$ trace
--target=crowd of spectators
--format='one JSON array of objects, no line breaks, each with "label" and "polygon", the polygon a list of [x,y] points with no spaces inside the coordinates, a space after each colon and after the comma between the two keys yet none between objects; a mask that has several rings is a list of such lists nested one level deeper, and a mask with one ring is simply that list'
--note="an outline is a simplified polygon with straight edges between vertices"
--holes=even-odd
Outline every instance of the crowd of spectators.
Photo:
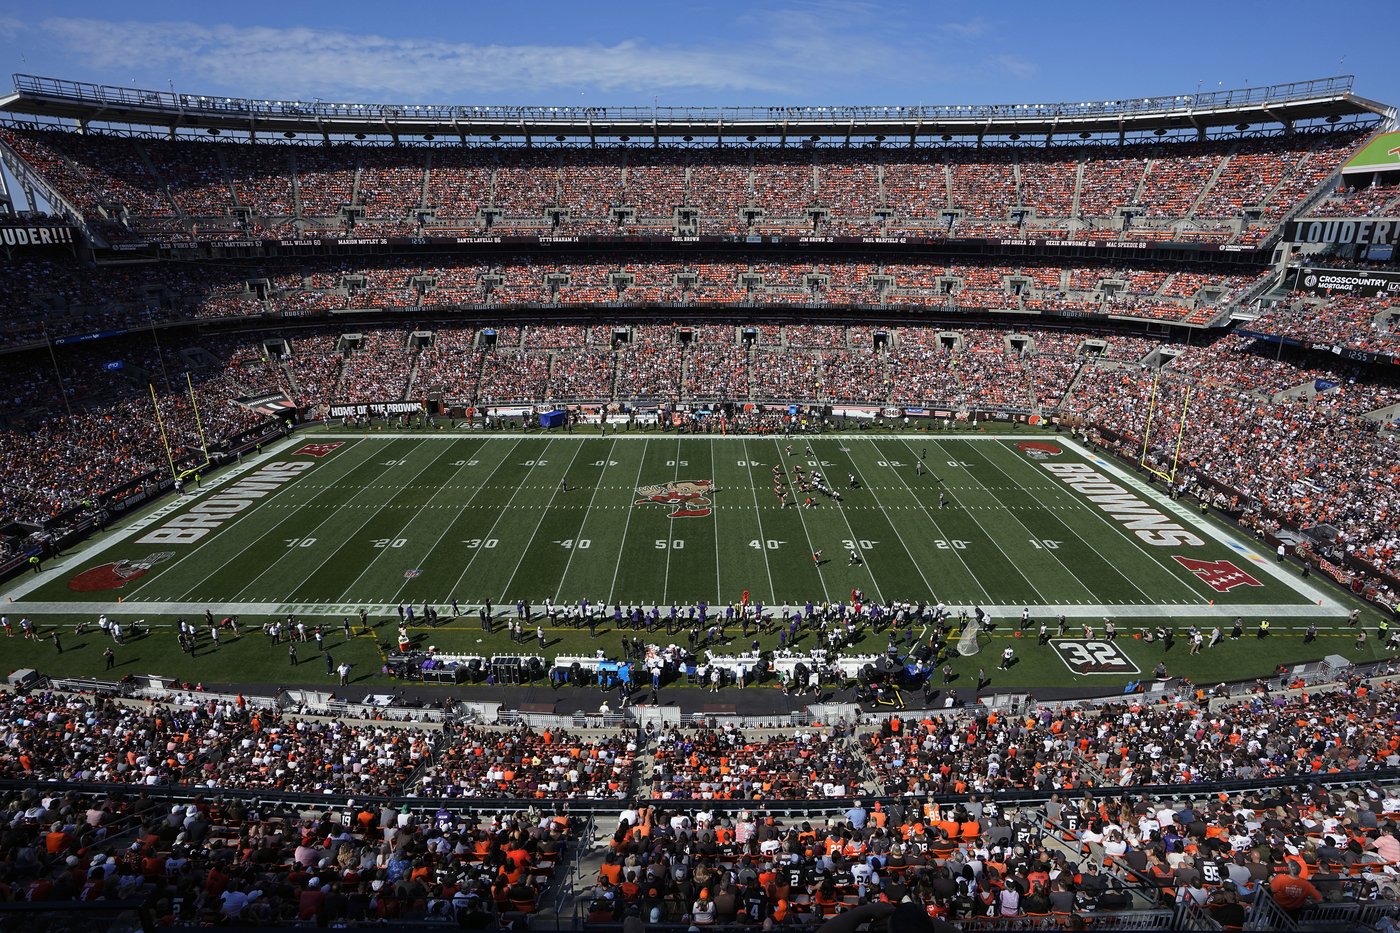
[{"label": "crowd of spectators", "polygon": [[845,737],[819,730],[800,730],[795,734],[746,735],[739,729],[728,724],[722,728],[689,730],[667,729],[654,738],[651,797],[664,800],[783,800],[841,797],[863,792],[865,775],[862,757]]},{"label": "crowd of spectators", "polygon": [[590,738],[547,729],[537,731],[524,726],[505,731],[463,726],[449,729],[437,757],[423,769],[416,794],[425,797],[546,799],[593,798],[620,799],[630,794],[637,757],[636,739],[616,734]]},{"label": "crowd of spectators", "polygon": [[357,806],[351,799],[306,814],[277,803],[199,797],[170,807],[147,793],[94,796],[56,788],[45,795],[31,789],[5,797],[5,864],[0,870],[0,901],[27,901],[58,912],[65,901],[147,903],[160,926],[256,925],[262,927],[303,924],[333,927],[454,919],[467,929],[495,928],[505,917],[534,913],[541,886],[548,883],[568,844],[578,841],[579,824],[569,818],[532,809],[510,814],[436,812],[416,813],[390,805]]},{"label": "crowd of spectators", "polygon": [[[740,262],[711,259],[641,261],[638,257],[597,257],[547,262],[524,256],[489,262],[468,256],[428,263],[406,258],[323,259],[103,265],[91,268],[47,258],[19,258],[0,279],[0,292],[11,310],[0,330],[0,344],[23,344],[104,330],[134,329],[177,321],[258,317],[300,318],[347,310],[384,309],[402,313],[554,303],[579,306],[661,304],[689,306],[794,307],[859,305],[872,307],[937,309],[942,311],[1005,310],[1084,317],[1101,316],[1202,323],[1233,307],[1260,278],[1225,266],[1184,268],[1163,264],[1105,265],[1086,262],[956,263],[879,262],[864,258],[836,261],[809,258]],[[1334,335],[1325,314],[1319,314],[1318,335],[1325,340]],[[1344,318],[1353,329],[1375,331],[1368,322]],[[806,346],[801,331],[793,330],[794,346]],[[548,327],[539,333],[551,340],[561,339]]]},{"label": "crowd of spectators", "polygon": [[[1224,219],[1218,237],[1253,239],[1321,184],[1359,140],[1353,131],[1200,142],[1166,141],[1138,145],[987,149],[695,148],[459,148],[275,145],[187,139],[151,140],[6,127],[2,138],[92,221],[119,238],[147,235],[178,238],[280,234],[296,229],[321,236],[441,232],[622,235],[677,232],[681,210],[693,214],[694,232],[705,234],[910,234],[928,236],[1088,236],[1098,238],[1217,238],[1207,223],[1172,230],[1186,218]],[[1124,209],[1141,219],[1124,229],[1117,218]],[[1242,224],[1246,210],[1260,212],[1259,220]]]},{"label": "crowd of spectators", "polygon": [[1273,305],[1251,324],[1251,329],[1291,339],[1308,345],[1319,344],[1343,347],[1400,357],[1400,308],[1392,297],[1369,298],[1346,296],[1333,296],[1323,300],[1294,294],[1289,300]]}]

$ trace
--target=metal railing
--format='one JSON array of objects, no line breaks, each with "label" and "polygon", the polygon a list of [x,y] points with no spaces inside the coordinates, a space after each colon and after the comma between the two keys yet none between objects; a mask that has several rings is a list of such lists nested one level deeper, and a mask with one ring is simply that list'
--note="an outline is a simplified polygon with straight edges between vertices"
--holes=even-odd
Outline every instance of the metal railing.
[{"label": "metal railing", "polygon": [[552,124],[583,121],[644,124],[712,123],[722,127],[750,123],[832,124],[940,121],[972,122],[1120,116],[1271,106],[1351,94],[1355,76],[1344,75],[1267,86],[1112,100],[1047,103],[908,105],[886,106],[632,107],[459,105],[276,100],[133,88],[14,73],[15,91],[21,95],[91,104],[100,107],[228,116],[304,119],[308,122],[347,120],[448,121],[462,124],[503,122]]}]

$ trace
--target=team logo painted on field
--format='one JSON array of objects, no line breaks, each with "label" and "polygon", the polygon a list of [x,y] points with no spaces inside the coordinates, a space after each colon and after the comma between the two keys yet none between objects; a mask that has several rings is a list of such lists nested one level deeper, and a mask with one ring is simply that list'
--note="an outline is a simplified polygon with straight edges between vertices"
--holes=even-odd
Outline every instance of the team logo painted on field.
[{"label": "team logo painted on field", "polygon": [[1059,446],[1048,442],[1038,441],[1023,441],[1016,444],[1017,448],[1029,457],[1036,460],[1046,460],[1060,455],[1063,451]]},{"label": "team logo painted on field", "polygon": [[1177,555],[1173,555],[1174,560],[1198,577],[1216,592],[1225,593],[1238,586],[1249,586],[1260,587],[1264,584],[1227,560],[1207,561]]},{"label": "team logo painted on field", "polygon": [[713,480],[672,481],[662,484],[639,486],[636,491],[637,497],[633,505],[660,504],[673,507],[669,518],[700,517],[710,516],[712,508]]},{"label": "team logo painted on field", "polygon": [[1072,639],[1054,639],[1050,642],[1061,659],[1072,672],[1082,675],[1093,674],[1139,674],[1139,668],[1115,642],[1104,640]]},{"label": "team logo painted on field", "polygon": [[153,566],[174,556],[174,552],[157,552],[139,560],[123,560],[111,562],[90,568],[68,580],[68,589],[77,592],[92,592],[119,588],[132,581],[147,575]]},{"label": "team logo painted on field", "polygon": [[343,444],[339,442],[331,443],[314,443],[305,445],[294,453],[297,456],[309,456],[319,458],[325,457]]}]

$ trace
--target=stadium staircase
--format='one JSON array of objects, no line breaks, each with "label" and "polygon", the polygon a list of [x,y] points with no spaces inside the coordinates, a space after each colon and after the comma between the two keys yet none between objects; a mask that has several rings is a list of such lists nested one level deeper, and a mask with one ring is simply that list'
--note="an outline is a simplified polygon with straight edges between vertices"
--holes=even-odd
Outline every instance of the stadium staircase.
[{"label": "stadium staircase", "polygon": [[[24,192],[34,191],[49,204],[54,212],[63,215],[91,239],[99,244],[105,243],[105,239],[96,233],[86,220],[82,212],[54,187],[7,143],[0,140],[0,162]],[[66,163],[70,169],[81,175],[75,163],[65,155],[55,151],[55,157]]]},{"label": "stadium staircase", "polygon": [[[1261,243],[1261,247],[1267,248],[1276,243],[1281,236],[1284,225],[1290,220],[1304,216],[1333,193],[1336,189],[1341,176],[1341,169],[1345,162],[1343,161],[1306,196],[1298,201],[1293,208],[1284,213],[1278,220],[1272,231]],[[1377,137],[1388,130],[1383,125],[1376,129],[1351,151],[1360,152]],[[1315,141],[1297,167],[1296,171],[1301,171],[1315,153],[1318,143]]]},{"label": "stadium staircase", "polygon": [[[420,210],[428,209],[428,198],[433,159],[433,151],[430,149],[425,152],[425,160],[420,191],[419,206]],[[358,185],[358,175],[357,177],[357,187]]]},{"label": "stadium staircase", "polygon": [[231,206],[236,208],[243,206],[238,191],[238,186],[234,183],[233,175],[221,147],[215,146],[213,150],[224,181],[228,189]]},{"label": "stadium staircase", "polygon": [[1084,160],[1079,158],[1076,162],[1076,174],[1070,214],[1071,223],[1082,222],[1080,219],[1081,197],[1084,175]]},{"label": "stadium staircase", "polygon": [[169,184],[163,179],[145,147],[141,145],[139,140],[132,139],[131,143],[145,169],[157,183],[160,189],[179,219],[180,225],[186,229],[190,229],[190,219],[187,213],[178,202],[171,191]]},{"label": "stadium staircase", "polygon": [[301,197],[301,182],[296,159],[294,153],[288,152],[287,157],[289,164],[290,185],[293,199],[293,219],[297,229],[300,230],[305,221]]},{"label": "stadium staircase", "polygon": [[357,163],[354,172],[350,201],[351,206],[362,206],[361,191],[361,183],[363,176],[363,166],[359,163],[357,158]]},{"label": "stadium staircase", "polygon": [[1235,154],[1238,150],[1238,145],[1231,147],[1219,161],[1212,173],[1184,214],[1182,219],[1193,219],[1199,207],[1210,193]]},{"label": "stadium staircase", "polygon": [[1145,164],[1141,176],[1132,198],[1128,203],[1134,205],[1141,203],[1148,183],[1148,180],[1157,161],[1156,159],[1148,159]]}]

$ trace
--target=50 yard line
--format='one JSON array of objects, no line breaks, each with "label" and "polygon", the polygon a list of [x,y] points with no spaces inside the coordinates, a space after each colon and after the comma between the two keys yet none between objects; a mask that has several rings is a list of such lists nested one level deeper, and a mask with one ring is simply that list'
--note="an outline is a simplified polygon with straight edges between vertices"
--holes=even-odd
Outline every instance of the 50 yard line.
[{"label": "50 yard line", "polygon": [[[669,575],[673,546],[676,539],[672,536],[676,533],[674,519],[670,519],[670,524],[667,529],[666,552],[666,560],[661,601],[665,604],[669,586]],[[679,480],[681,459],[680,455],[682,442],[679,433],[676,440],[677,445],[674,459],[675,469],[673,476],[673,484]]]}]

